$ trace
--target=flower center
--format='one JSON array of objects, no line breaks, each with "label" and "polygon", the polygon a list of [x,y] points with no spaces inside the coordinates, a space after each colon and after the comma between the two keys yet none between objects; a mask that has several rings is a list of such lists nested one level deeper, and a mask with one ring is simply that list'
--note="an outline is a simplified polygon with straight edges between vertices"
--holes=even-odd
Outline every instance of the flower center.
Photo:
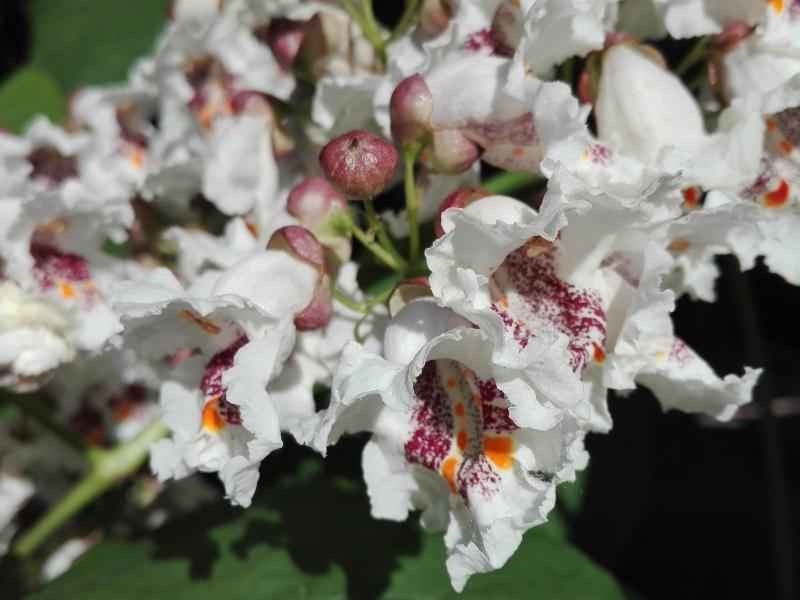
[{"label": "flower center", "polygon": [[233,366],[235,356],[239,349],[249,341],[246,336],[242,335],[230,345],[213,356],[208,363],[200,382],[200,388],[205,398],[205,403],[202,413],[202,423],[204,428],[211,432],[216,432],[222,429],[227,425],[241,425],[241,417],[239,407],[227,401],[225,389],[222,382],[223,374]]},{"label": "flower center", "polygon": [[474,372],[458,362],[450,360],[439,360],[427,362],[414,384],[415,402],[413,410],[413,429],[404,446],[406,460],[440,473],[449,485],[452,493],[461,495],[468,503],[468,492],[472,489],[486,495],[496,491],[501,472],[512,467],[513,440],[510,435],[517,427],[509,417],[507,399],[492,380],[481,380]]},{"label": "flower center", "polygon": [[521,348],[525,348],[538,330],[554,328],[569,337],[570,367],[578,373],[586,368],[591,360],[601,354],[606,334],[606,318],[599,293],[570,284],[559,278],[555,270],[556,248],[543,251],[535,242],[530,242],[508,255],[499,269],[491,277],[492,308],[500,316],[507,331],[511,333]]}]

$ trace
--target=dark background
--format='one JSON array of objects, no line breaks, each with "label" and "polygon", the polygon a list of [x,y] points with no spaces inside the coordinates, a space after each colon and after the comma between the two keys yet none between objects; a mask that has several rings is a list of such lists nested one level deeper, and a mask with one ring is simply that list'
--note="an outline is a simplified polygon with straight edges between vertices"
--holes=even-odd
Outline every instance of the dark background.
[{"label": "dark background", "polygon": [[[585,479],[580,510],[570,524],[573,541],[599,563],[613,572],[633,598],[714,598],[795,597],[796,574],[800,572],[800,520],[797,509],[800,492],[800,291],[760,266],[741,276],[734,260],[721,260],[723,275],[717,285],[718,302],[709,304],[682,299],[674,316],[677,332],[721,373],[740,372],[744,364],[767,367],[757,391],[758,402],[730,424],[718,425],[704,419],[673,412],[664,415],[649,392],[639,390],[629,397],[610,399],[615,425],[610,435],[589,437],[591,466]],[[20,0],[1,0],[0,5],[0,84],[30,57],[33,38],[31,3]],[[402,3],[377,2],[378,17],[390,25],[397,18]],[[685,54],[691,44],[673,42],[660,46],[673,66]],[[777,416],[765,420],[761,409],[772,401]],[[58,2],[58,10],[69,10],[70,3]],[[123,20],[115,25],[124,30]],[[83,41],[91,49],[91,40]]]}]

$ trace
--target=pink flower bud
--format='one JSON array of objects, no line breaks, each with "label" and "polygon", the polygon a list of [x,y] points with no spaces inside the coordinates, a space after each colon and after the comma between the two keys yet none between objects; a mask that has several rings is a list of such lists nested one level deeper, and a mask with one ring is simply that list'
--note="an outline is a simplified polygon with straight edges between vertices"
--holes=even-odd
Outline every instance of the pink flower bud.
[{"label": "pink flower bud", "polygon": [[424,33],[429,37],[434,37],[440,34],[448,25],[453,11],[450,6],[448,0],[423,0],[420,16],[420,26]]},{"label": "pink flower bud", "polygon": [[412,279],[407,279],[399,282],[392,291],[388,299],[387,304],[390,318],[394,317],[402,308],[412,301],[421,298],[432,296],[429,282],[427,277],[420,277]]},{"label": "pink flower bud", "polygon": [[385,139],[364,130],[354,130],[334,139],[323,148],[319,156],[319,160],[323,173],[330,183],[349,198],[362,199],[373,197],[382,191],[394,175],[398,161],[398,155],[393,146]]},{"label": "pink flower bud", "polygon": [[725,25],[723,29],[717,36],[714,41],[714,48],[724,52],[729,52],[742,41],[752,34],[755,28],[742,21],[736,21]]},{"label": "pink flower bud", "polygon": [[336,217],[349,211],[347,200],[342,194],[337,191],[322,177],[308,177],[298,184],[290,191],[287,202],[287,211],[292,215],[297,218],[301,225],[311,231],[323,245],[331,251],[342,262],[349,259],[352,247],[350,234],[342,232],[336,225]]},{"label": "pink flower bud", "polygon": [[422,143],[429,132],[431,115],[433,111],[433,97],[424,80],[418,73],[405,79],[399,83],[393,92],[390,101],[391,131],[395,142],[402,148],[407,148],[415,144]]},{"label": "pink flower bud", "polygon": [[344,211],[348,210],[347,198],[336,190],[323,177],[308,177],[292,188],[287,199],[287,211],[298,219],[305,228],[312,229],[317,225],[324,222],[332,212]]},{"label": "pink flower bud", "polygon": [[438,130],[433,133],[431,145],[429,149],[428,158],[432,169],[438,173],[451,175],[460,173],[468,169],[479,157],[479,148],[458,130]]},{"label": "pink flower bud", "polygon": [[330,281],[326,265],[324,248],[310,231],[298,226],[286,226],[275,231],[267,244],[267,248],[286,251],[316,267],[319,273],[319,278],[316,290],[308,305],[301,311],[295,315],[294,323],[298,329],[303,330],[315,329],[324,326],[330,319],[332,312],[332,304],[330,292]]},{"label": "pink flower bud", "polygon": [[476,201],[482,198],[490,196],[491,192],[480,188],[464,186],[457,189],[446,197],[439,206],[434,222],[434,229],[437,237],[441,237],[444,233],[441,222],[442,213],[449,208],[463,208]]},{"label": "pink flower bud", "polygon": [[296,57],[305,36],[305,22],[282,18],[276,18],[271,21],[266,31],[266,41],[273,55],[280,66],[285,69],[290,69]]}]

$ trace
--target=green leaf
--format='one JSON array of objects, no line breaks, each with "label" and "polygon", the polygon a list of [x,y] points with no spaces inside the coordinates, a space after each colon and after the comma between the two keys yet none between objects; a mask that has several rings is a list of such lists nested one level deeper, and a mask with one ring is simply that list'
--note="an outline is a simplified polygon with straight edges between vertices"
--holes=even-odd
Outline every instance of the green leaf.
[{"label": "green leaf", "polygon": [[42,113],[49,117],[53,122],[59,122],[64,118],[65,106],[64,96],[57,81],[45,71],[29,66],[18,70],[0,86],[0,127],[19,134],[25,125],[34,115]]},{"label": "green leaf", "polygon": [[262,472],[262,490],[251,508],[244,510],[218,504],[174,522],[153,534],[132,540],[110,540],[93,549],[65,575],[30,597],[41,600],[79,597],[83,599],[201,598],[388,598],[393,600],[519,598],[621,598],[623,593],[609,575],[543,525],[527,533],[520,549],[502,570],[472,578],[461,596],[452,591],[445,569],[445,551],[441,534],[423,534],[415,522],[397,523],[372,519],[359,473],[336,466],[353,464],[356,452],[346,462],[334,456],[327,463],[307,450],[291,447],[283,452],[294,457]]},{"label": "green leaf", "polygon": [[29,7],[32,26],[31,62],[52,73],[66,90],[85,85],[116,82],[124,79],[133,63],[144,54],[150,53],[157,35],[165,25],[165,11],[171,0],[32,0]]}]

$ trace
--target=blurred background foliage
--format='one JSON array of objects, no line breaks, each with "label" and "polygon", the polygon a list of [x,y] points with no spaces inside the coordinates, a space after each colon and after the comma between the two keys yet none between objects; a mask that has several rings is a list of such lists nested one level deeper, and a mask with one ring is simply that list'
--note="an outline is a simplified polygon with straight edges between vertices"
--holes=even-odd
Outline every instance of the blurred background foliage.
[{"label": "blurred background foliage", "polygon": [[[651,394],[643,391],[610,400],[615,426],[611,435],[588,437],[592,465],[578,483],[563,487],[551,522],[528,533],[521,549],[502,571],[472,578],[463,598],[732,598],[793,597],[793,576],[800,571],[796,546],[800,535],[800,318],[800,291],[760,267],[742,276],[733,261],[723,260],[716,304],[680,300],[675,317],[678,332],[721,372],[740,371],[744,364],[767,366],[768,374],[759,387],[757,404],[742,411],[742,417],[724,426],[681,413],[662,414]],[[152,534],[135,527],[100,544],[79,561],[71,571],[34,595],[39,598],[239,597],[324,598],[442,598],[454,596],[444,571],[444,550],[440,535],[423,535],[415,521],[401,524],[371,520],[359,465],[363,438],[355,438],[334,449],[326,462],[287,440],[287,449],[264,462],[260,490],[253,507],[245,512],[216,501]],[[19,133],[33,115],[43,113],[55,121],[63,120],[69,94],[78,87],[120,81],[137,58],[150,50],[163,24],[169,0],[1,0],[0,5],[0,127]],[[107,496],[72,525],[72,533],[85,532],[126,498],[123,492]],[[402,8],[402,2],[375,2],[380,19],[391,25]],[[682,56],[686,46],[672,43],[663,48],[672,64]],[[4,597],[15,595],[8,569],[0,582]],[[775,419],[763,420],[765,406],[772,406]]]}]

